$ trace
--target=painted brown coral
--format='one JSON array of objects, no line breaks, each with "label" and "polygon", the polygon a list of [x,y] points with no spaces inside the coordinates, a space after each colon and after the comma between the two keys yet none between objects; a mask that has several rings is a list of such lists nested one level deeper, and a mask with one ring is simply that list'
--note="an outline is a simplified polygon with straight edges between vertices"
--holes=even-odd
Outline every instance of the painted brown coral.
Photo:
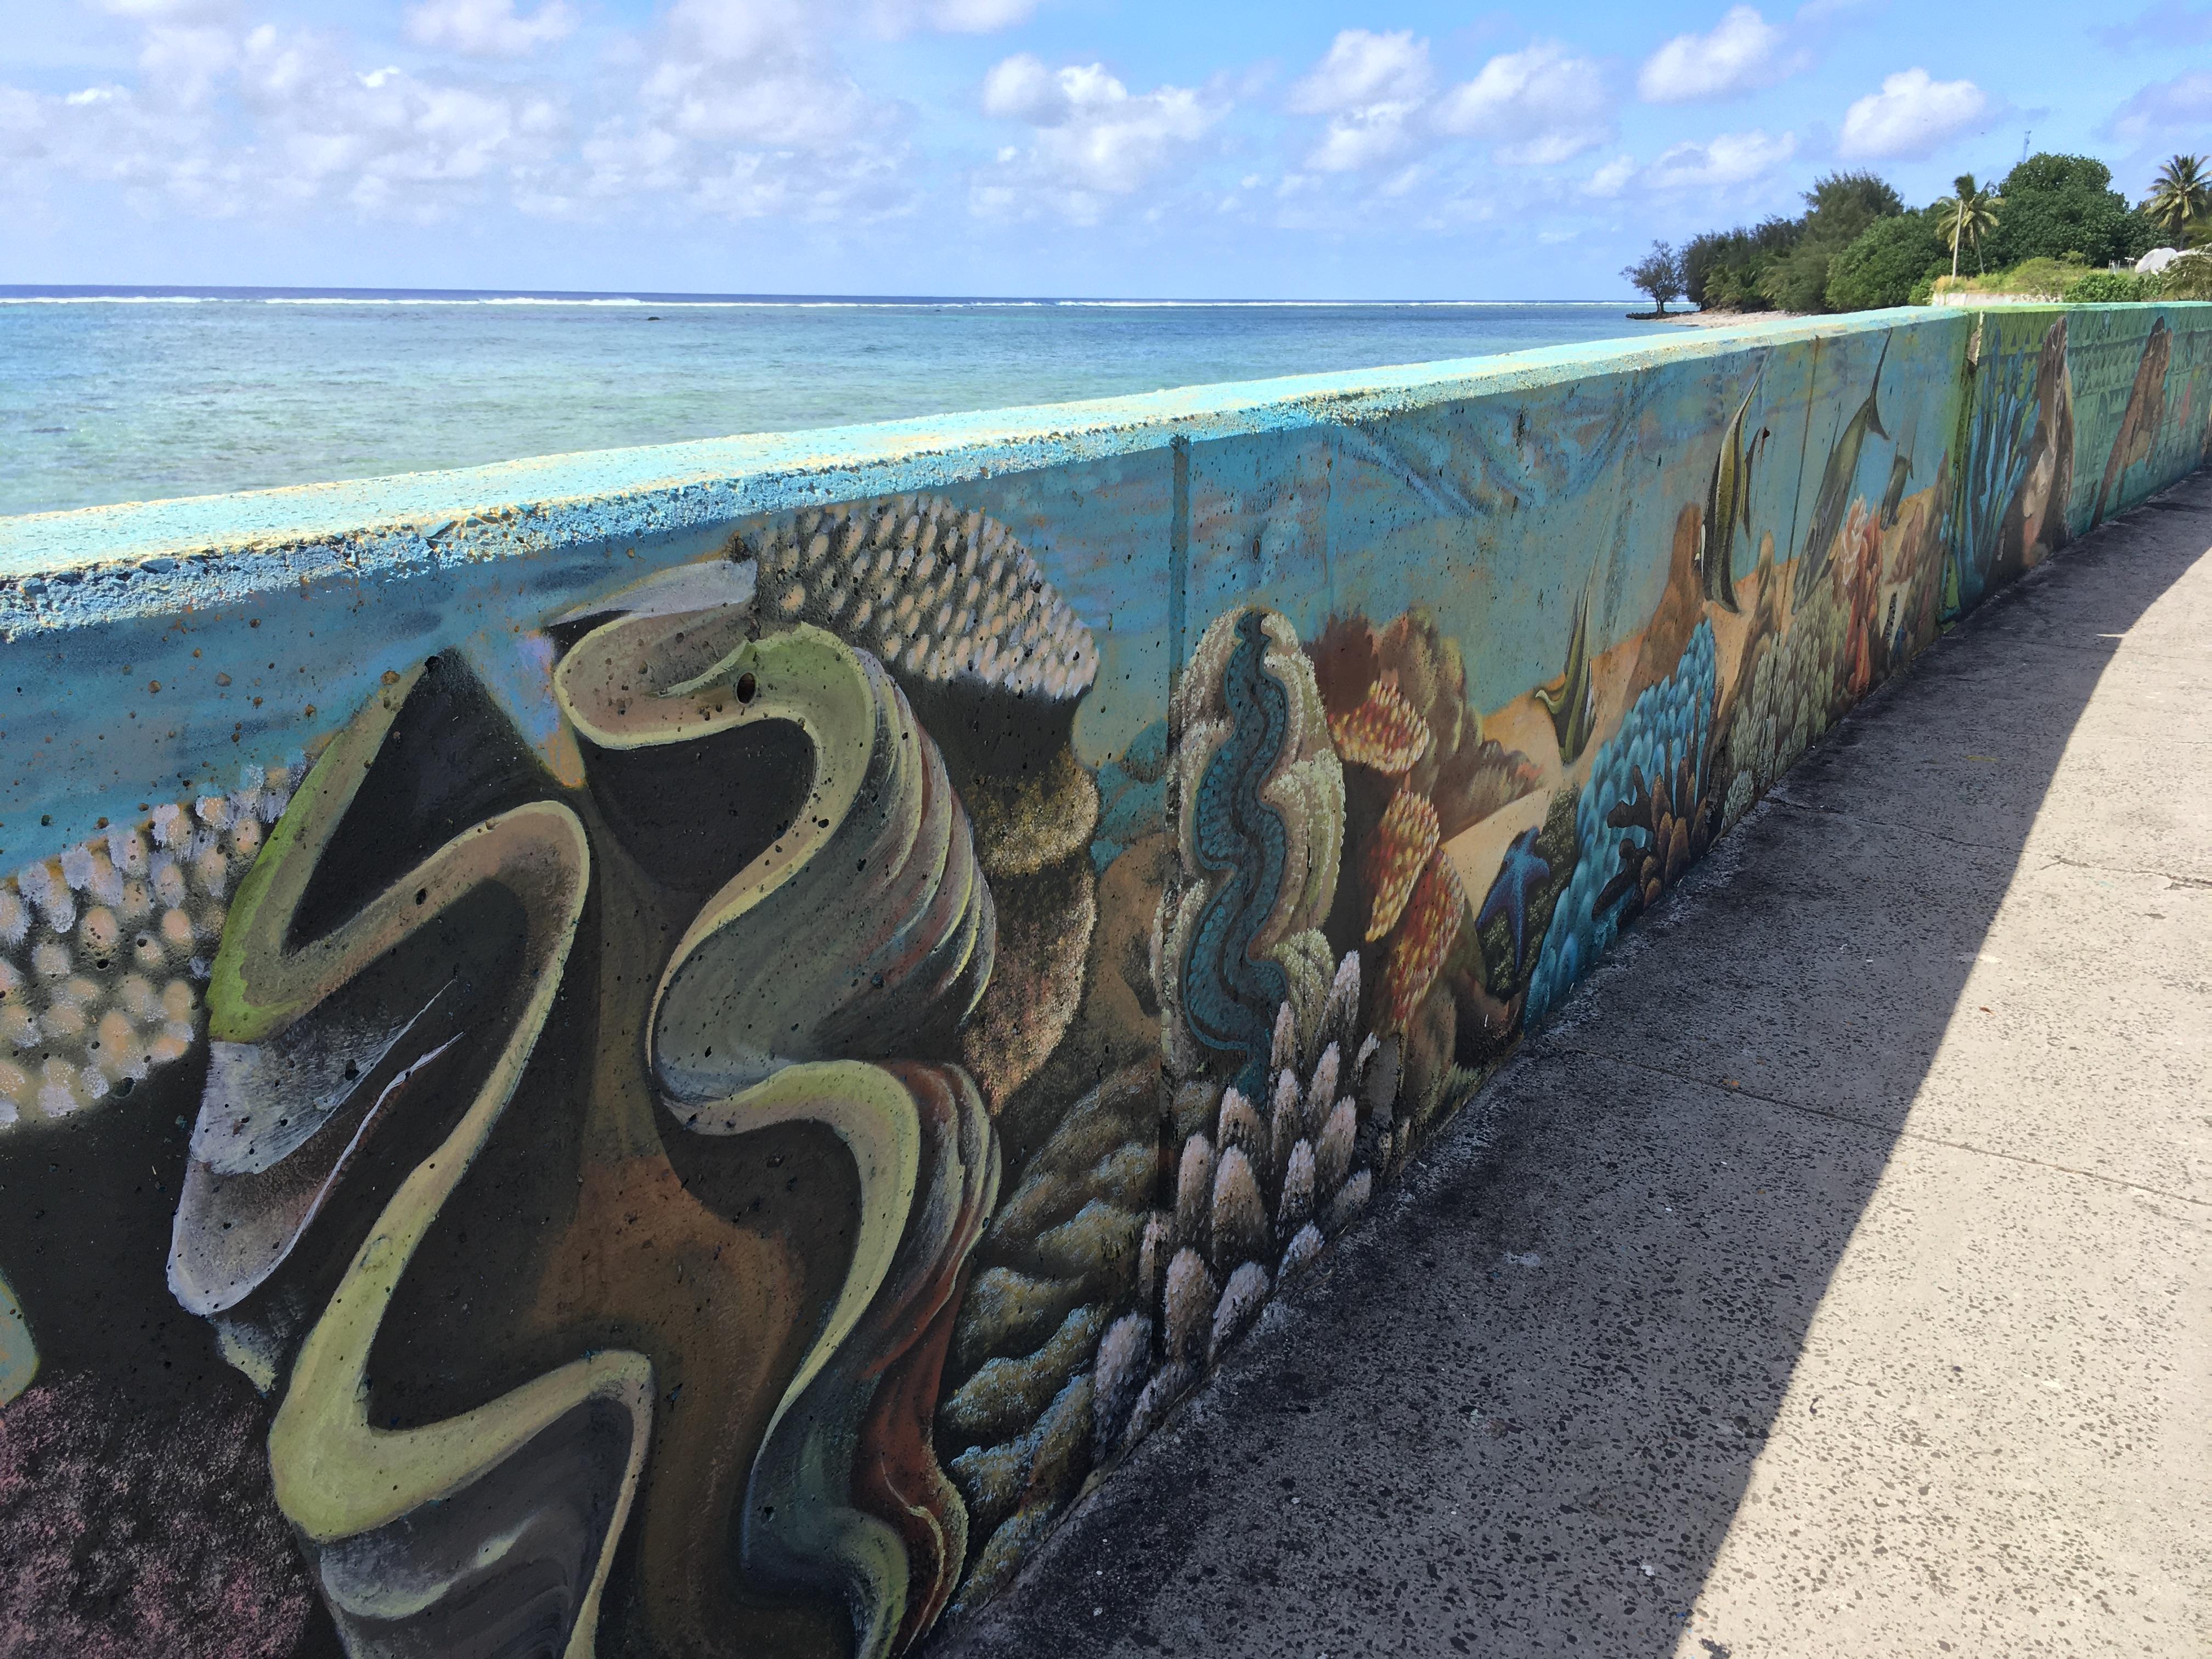
[{"label": "painted brown coral", "polygon": [[1459,937],[1468,908],[1466,894],[1452,860],[1440,854],[1430,859],[1415,884],[1401,928],[1393,940],[1385,971],[1378,1027],[1388,1033],[1407,1030],[1437,978],[1437,975]]},{"label": "painted brown coral", "polygon": [[[1340,726],[1362,732],[1382,725],[1381,712],[1401,704],[1419,714],[1430,736],[1425,750],[1399,769],[1380,769],[1431,800],[1445,841],[1536,787],[1538,773],[1528,757],[1484,738],[1480,714],[1468,702],[1464,665],[1457,644],[1443,636],[1426,612],[1412,609],[1379,631],[1361,614],[1331,618],[1308,651],[1343,759],[1349,764],[1371,768],[1365,756],[1346,745]],[[1373,698],[1379,708],[1374,714],[1362,714]]]},{"label": "painted brown coral", "polygon": [[1440,827],[1433,803],[1411,787],[1401,787],[1390,800],[1375,830],[1362,848],[1362,874],[1370,901],[1370,912],[1364,939],[1370,943],[1386,936],[1397,926],[1417,884],[1441,848]]},{"label": "painted brown coral", "polygon": [[1449,1004],[1452,991],[1439,984],[1440,971],[1468,925],[1468,901],[1445,846],[1453,836],[1537,787],[1539,770],[1526,757],[1483,737],[1480,717],[1467,701],[1465,666],[1457,648],[1423,611],[1407,611],[1380,631],[1359,614],[1330,619],[1310,650],[1333,737],[1346,763],[1347,872],[1344,897],[1330,921],[1332,938],[1367,949],[1382,964],[1367,1012],[1376,1033],[1407,1039],[1409,1065],[1422,1076],[1415,1097],[1425,1098],[1451,1063],[1453,1010],[1425,1006],[1433,995]]},{"label": "painted brown coral", "polygon": [[1844,670],[1845,684],[1853,700],[1864,696],[1883,674],[1887,653],[1879,605],[1884,565],[1881,532],[1878,517],[1863,500],[1853,501],[1838,553],[1848,615]]}]

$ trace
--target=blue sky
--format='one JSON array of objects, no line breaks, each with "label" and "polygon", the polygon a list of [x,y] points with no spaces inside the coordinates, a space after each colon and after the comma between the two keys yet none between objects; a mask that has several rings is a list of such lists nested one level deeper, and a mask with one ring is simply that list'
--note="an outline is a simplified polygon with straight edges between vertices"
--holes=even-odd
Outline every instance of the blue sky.
[{"label": "blue sky", "polygon": [[1651,240],[1792,210],[1813,178],[1838,165],[1871,167],[1923,202],[1962,169],[2001,175],[2024,144],[2097,155],[2134,195],[2167,153],[2212,149],[2212,6],[1951,3],[1814,0],[1798,6],[1441,5],[1418,0],[6,0],[0,62],[0,282],[569,288],[734,291],[1379,299],[1611,298],[1626,292],[1617,271]]}]

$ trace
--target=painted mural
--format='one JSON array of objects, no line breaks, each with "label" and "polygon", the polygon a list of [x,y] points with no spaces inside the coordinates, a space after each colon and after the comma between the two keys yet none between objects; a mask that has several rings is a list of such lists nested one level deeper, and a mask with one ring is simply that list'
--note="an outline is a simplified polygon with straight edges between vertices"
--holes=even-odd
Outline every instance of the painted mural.
[{"label": "painted mural", "polygon": [[[746,516],[654,560],[422,640],[311,723],[308,742],[32,856],[0,888],[0,1656],[897,1655],[1002,1589],[1069,1504],[1158,1424],[1580,980],[1839,716],[1986,594],[2205,459],[2212,434],[2212,317],[2145,307],[2027,310],[1703,341],[1655,365],[1603,362],[1371,421],[1295,420],[1085,464]],[[210,606],[222,694],[258,710],[291,663]]]}]

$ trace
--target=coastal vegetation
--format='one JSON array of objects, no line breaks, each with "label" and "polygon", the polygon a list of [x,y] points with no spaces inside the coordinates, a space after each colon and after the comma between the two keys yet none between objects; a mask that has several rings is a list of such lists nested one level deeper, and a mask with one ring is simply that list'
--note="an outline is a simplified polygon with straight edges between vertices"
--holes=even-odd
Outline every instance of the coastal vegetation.
[{"label": "coastal vegetation", "polygon": [[1654,301],[1654,316],[1665,316],[1668,303],[1683,295],[1685,283],[1681,258],[1668,242],[1656,240],[1645,257],[1623,270],[1621,276]]},{"label": "coastal vegetation", "polygon": [[1705,310],[1820,313],[1925,303],[1942,293],[1978,294],[2105,303],[2160,299],[2212,298],[2212,258],[2187,252],[2161,272],[2136,272],[2133,263],[2156,246],[2194,250],[2212,246],[2212,173],[2203,156],[2176,155],[2164,164],[2139,205],[2113,187],[2110,168],[2090,157],[2044,153],[2027,157],[1994,185],[1962,173],[1948,195],[1918,209],[1908,207],[1890,183],[1869,171],[1838,172],[1821,177],[1804,196],[1805,213],[1696,236],[1681,249],[1680,276],[1686,296]]}]

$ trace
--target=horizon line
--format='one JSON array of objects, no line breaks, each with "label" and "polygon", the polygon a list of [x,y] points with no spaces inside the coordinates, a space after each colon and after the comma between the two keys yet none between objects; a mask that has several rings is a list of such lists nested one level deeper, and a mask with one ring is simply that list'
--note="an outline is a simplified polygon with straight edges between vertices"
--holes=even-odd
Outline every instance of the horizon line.
[{"label": "horizon line", "polygon": [[1060,295],[757,293],[635,289],[562,290],[515,287],[459,288],[148,283],[0,283],[0,303],[86,301],[229,301],[268,302],[511,303],[750,307],[829,306],[857,307],[931,306],[1081,307],[1498,308],[1528,306],[1604,307],[1644,303],[1643,296],[1590,299],[1325,299]]}]

